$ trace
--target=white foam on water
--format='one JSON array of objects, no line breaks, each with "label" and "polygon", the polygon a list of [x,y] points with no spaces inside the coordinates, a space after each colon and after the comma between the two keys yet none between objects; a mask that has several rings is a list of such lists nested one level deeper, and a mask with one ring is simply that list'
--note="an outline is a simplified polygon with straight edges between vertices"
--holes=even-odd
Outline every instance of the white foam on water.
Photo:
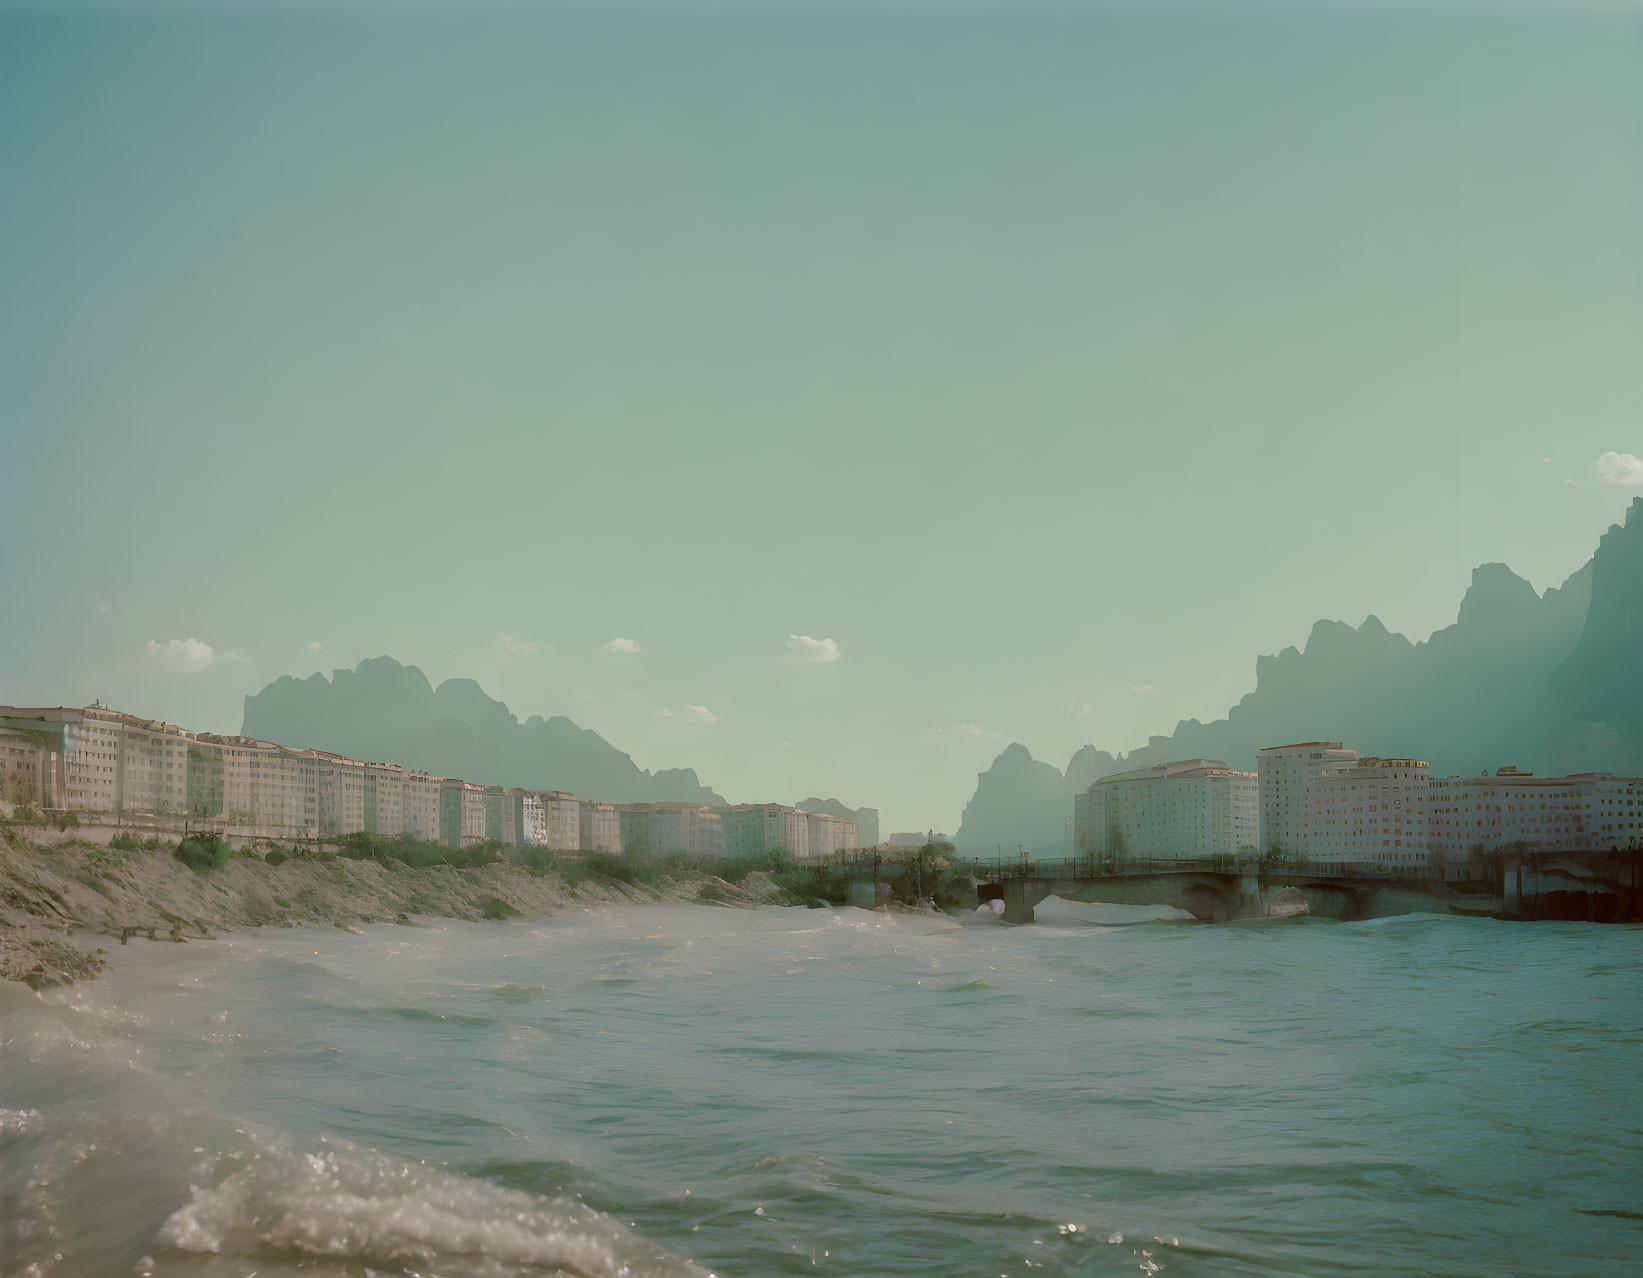
[{"label": "white foam on water", "polygon": [[163,1249],[194,1253],[233,1253],[251,1260],[269,1252],[433,1270],[446,1278],[476,1278],[568,1272],[590,1278],[685,1278],[705,1271],[658,1249],[608,1217],[575,1200],[534,1195],[322,1138],[306,1146],[275,1134],[254,1140],[255,1153],[218,1159],[223,1175],[209,1186],[191,1186],[190,1199],[166,1220],[158,1232],[156,1256],[163,1260]]}]

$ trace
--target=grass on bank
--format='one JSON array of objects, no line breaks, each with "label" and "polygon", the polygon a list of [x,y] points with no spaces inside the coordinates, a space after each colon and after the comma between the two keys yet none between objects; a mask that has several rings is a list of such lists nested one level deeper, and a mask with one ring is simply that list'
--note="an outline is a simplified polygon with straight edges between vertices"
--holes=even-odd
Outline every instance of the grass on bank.
[{"label": "grass on bank", "polygon": [[[568,853],[534,847],[516,848],[491,840],[456,849],[405,833],[386,837],[362,832],[325,840],[319,847],[249,842],[236,851],[225,836],[213,833],[190,834],[174,843],[154,835],[117,834],[105,845],[86,844],[113,852],[171,852],[175,859],[202,876],[219,871],[235,858],[255,859],[276,867],[290,860],[369,860],[390,869],[442,866],[465,870],[506,863],[538,876],[554,876],[570,889],[589,881],[653,888],[708,878],[736,887],[756,873],[767,874],[788,903],[846,899],[847,881],[831,867],[797,865],[785,850],[735,857],[700,857],[677,853],[657,855],[640,845],[615,853],[594,852]],[[710,881],[697,892],[703,901],[735,900],[736,894]],[[0,822],[8,844],[18,842],[9,822]]]}]

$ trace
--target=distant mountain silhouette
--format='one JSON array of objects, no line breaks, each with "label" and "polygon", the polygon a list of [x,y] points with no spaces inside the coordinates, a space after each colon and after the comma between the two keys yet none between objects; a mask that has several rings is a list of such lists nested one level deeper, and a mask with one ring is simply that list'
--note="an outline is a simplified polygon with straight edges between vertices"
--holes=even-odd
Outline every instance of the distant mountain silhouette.
[{"label": "distant mountain silhouette", "polygon": [[831,815],[857,822],[858,839],[861,846],[871,846],[879,842],[879,814],[877,809],[865,807],[858,809],[851,809],[835,798],[823,799],[813,797],[798,801],[792,806],[806,811]]},{"label": "distant mountain silhouette", "polygon": [[470,679],[448,679],[435,690],[421,670],[385,656],[363,661],[354,670],[338,669],[329,680],[317,673],[301,681],[286,675],[245,699],[243,733],[297,747],[314,747],[370,761],[386,761],[483,784],[567,790],[580,796],[616,802],[677,801],[722,804],[725,799],[702,785],[691,768],[647,772],[599,735],[563,717],[517,719],[505,704],[489,697]]},{"label": "distant mountain silhouette", "polygon": [[1363,754],[1409,755],[1429,760],[1436,775],[1462,774],[1511,763],[1535,771],[1635,769],[1643,763],[1643,497],[1603,537],[1593,560],[1543,596],[1501,563],[1476,568],[1455,622],[1419,644],[1390,631],[1373,615],[1357,628],[1338,621],[1317,621],[1303,651],[1293,647],[1256,660],[1257,687],[1219,721],[1183,720],[1170,736],[1155,736],[1142,748],[1118,757],[1086,745],[1062,771],[1013,743],[981,774],[957,835],[959,849],[977,854],[1061,848],[1072,796],[1102,775],[1177,759],[1208,757],[1253,770],[1257,751],[1266,746],[1313,739],[1339,740]]}]

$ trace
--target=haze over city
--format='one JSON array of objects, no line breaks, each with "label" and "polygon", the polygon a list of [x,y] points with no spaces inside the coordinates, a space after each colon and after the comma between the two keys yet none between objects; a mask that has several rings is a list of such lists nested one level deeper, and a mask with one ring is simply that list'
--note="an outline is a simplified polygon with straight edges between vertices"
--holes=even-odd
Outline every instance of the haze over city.
[{"label": "haze over city", "polygon": [[1564,581],[1643,485],[1643,256],[1636,27],[1623,16],[1526,9],[1479,26],[1464,13],[1170,18],[1107,9],[929,15],[705,10],[633,20],[587,12],[431,12],[393,25],[318,11],[295,24],[201,12],[55,13],[15,6],[0,53],[0,275],[0,396],[10,607],[0,611],[0,699],[16,704],[103,702],[204,730],[239,731],[243,698],[271,681],[388,654],[440,679],[471,677],[519,715],[569,715],[652,769],[689,767],[734,801],[829,795],[882,810],[884,828],[955,828],[978,773],[1012,740],[1058,763],[1084,743],[1122,752],[1188,718],[1219,718],[1252,686],[1255,656],[1303,642],[1316,619],[1374,616],[1415,640],[1452,621],[1474,566],[1503,561],[1541,590]]}]

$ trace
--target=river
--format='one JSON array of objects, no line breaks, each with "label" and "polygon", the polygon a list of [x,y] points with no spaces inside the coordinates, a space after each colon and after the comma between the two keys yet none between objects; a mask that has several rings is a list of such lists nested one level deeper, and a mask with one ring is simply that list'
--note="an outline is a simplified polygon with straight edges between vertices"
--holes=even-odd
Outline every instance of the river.
[{"label": "river", "polygon": [[1032,927],[838,910],[639,907],[504,924],[438,922],[345,931],[271,929],[185,945],[132,943],[103,980],[48,992],[0,988],[0,1272],[38,1277],[365,1275],[840,1275],[1366,1275],[1617,1274],[1643,1272],[1643,928],[1418,916],[1352,923],[1302,919],[1212,926],[1049,901]]}]

